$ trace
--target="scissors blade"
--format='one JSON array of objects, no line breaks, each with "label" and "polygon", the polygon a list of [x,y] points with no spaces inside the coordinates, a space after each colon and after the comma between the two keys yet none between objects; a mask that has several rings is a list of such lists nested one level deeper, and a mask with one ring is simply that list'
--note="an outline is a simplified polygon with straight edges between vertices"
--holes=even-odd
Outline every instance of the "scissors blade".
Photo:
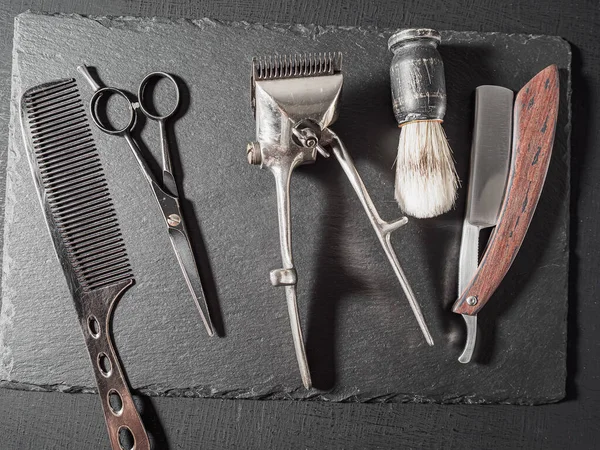
[{"label": "scissors blade", "polygon": [[184,224],[182,221],[177,228],[169,228],[169,237],[182,272],[189,290],[193,297],[197,308],[200,314],[209,336],[214,336],[214,328],[210,316],[204,292],[193,253]]}]

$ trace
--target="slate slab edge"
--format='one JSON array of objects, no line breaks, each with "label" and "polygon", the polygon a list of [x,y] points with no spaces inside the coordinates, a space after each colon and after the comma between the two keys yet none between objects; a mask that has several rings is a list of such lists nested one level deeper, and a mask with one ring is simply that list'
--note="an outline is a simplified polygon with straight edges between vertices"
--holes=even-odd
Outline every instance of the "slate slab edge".
[{"label": "slate slab edge", "polygon": [[[389,29],[380,29],[373,27],[349,27],[284,24],[255,24],[244,22],[221,22],[206,18],[197,20],[152,18],[152,21],[177,24],[191,24],[202,29],[220,24],[232,27],[241,27],[247,29],[267,29],[272,31],[291,32],[303,37],[310,37],[340,29],[354,29],[358,32],[389,32]],[[145,386],[137,389],[138,393],[159,396],[230,398],[275,399],[292,398],[295,389],[290,392],[278,391],[276,386],[261,393],[255,391],[247,392],[237,391],[215,392],[206,387],[195,387],[165,390],[158,386]],[[499,401],[490,402],[477,398],[464,397],[451,399],[433,399],[411,394],[400,393],[372,399],[359,398],[355,396],[339,399],[335,401],[387,402],[450,403],[490,403],[497,404],[508,403],[515,404],[514,400],[509,402]],[[564,39],[555,36],[470,32],[459,33],[473,36],[501,34],[508,36],[521,37],[524,43],[532,39],[544,39],[555,40],[557,44],[565,47],[569,56],[569,82],[566,88],[566,96],[568,100],[568,119],[565,132],[567,139],[567,154],[570,155],[571,107],[571,52],[569,44]],[[12,188],[13,167],[17,158],[25,157],[15,153],[13,148],[9,145],[7,171],[5,209],[5,237],[10,226],[13,211],[18,203],[18,198]],[[134,30],[149,19],[127,16],[114,17],[102,16],[84,16],[73,14],[49,14],[52,16],[90,19],[106,27],[116,27]],[[40,386],[12,381],[0,381],[0,386],[9,388],[42,391],[50,391],[94,393],[96,389],[81,386],[55,385]],[[0,380],[10,373],[11,361],[11,350],[0,337]],[[2,307],[0,317],[0,325],[4,327],[5,333],[10,330],[11,318],[13,313],[12,306],[0,299]],[[9,142],[13,139],[21,139],[18,121],[11,121],[9,128]],[[14,83],[11,93],[11,117],[15,117],[18,102],[16,89]],[[10,256],[6,251],[6,242],[5,238],[2,275],[10,272]],[[554,399],[540,399],[530,398],[522,404],[546,403],[561,400],[564,394]],[[305,398],[309,400],[332,400],[318,394]],[[27,12],[15,17],[15,35],[18,31],[20,16],[31,14]],[[18,78],[18,64],[13,64],[12,81]],[[17,49],[13,48],[13,62],[19,57]],[[570,172],[567,176],[568,187],[570,190]],[[7,288],[3,281],[2,290],[3,294]],[[568,217],[565,217],[568,232]]]}]

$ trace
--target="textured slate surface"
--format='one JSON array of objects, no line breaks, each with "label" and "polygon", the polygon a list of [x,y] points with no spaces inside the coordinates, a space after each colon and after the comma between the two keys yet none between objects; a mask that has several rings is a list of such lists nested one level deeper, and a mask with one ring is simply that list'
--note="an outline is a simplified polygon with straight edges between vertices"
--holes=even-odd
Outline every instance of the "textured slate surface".
[{"label": "textured slate surface", "polygon": [[[76,76],[75,66],[82,62],[95,66],[105,83],[134,90],[146,71],[169,70],[182,78],[190,91],[189,109],[175,127],[185,178],[183,187],[197,214],[214,281],[211,297],[224,321],[224,337],[208,341],[170,259],[169,245],[154,206],[124,142],[97,133],[97,142],[104,156],[138,283],[123,299],[114,318],[117,345],[133,387],[145,393],[237,397],[303,397],[317,394],[300,390],[281,291],[267,286],[267,271],[278,264],[274,195],[270,173],[245,165],[244,142],[254,136],[248,92],[249,61],[252,55],[279,52],[341,49],[345,54],[345,90],[337,130],[344,138],[385,217],[397,215],[392,196],[392,167],[397,136],[387,87],[387,31],[235,24],[231,28],[211,21],[181,22],[68,18],[23,15],[16,25],[13,104],[24,88],[57,77]],[[455,360],[462,327],[448,310],[454,296],[459,233],[464,197],[455,212],[433,221],[412,222],[396,234],[397,248],[438,344],[427,349],[361,210],[340,170],[329,160],[301,170],[294,180],[294,242],[301,280],[299,290],[313,377],[327,399],[473,401],[530,403],[558,400],[564,393],[568,188],[568,45],[558,38],[447,32],[443,50],[449,88],[449,111],[445,122],[462,178],[466,178],[473,88],[482,83],[498,83],[517,90],[534,72],[555,61],[561,68],[563,90],[557,142],[547,184],[529,238],[502,288],[482,315],[484,350],[478,364],[462,367]],[[79,330],[37,206],[17,128],[13,122],[7,191],[2,316],[2,376],[11,386],[79,391],[89,389],[93,384]],[[142,138],[156,151],[156,129],[147,126]]]}]

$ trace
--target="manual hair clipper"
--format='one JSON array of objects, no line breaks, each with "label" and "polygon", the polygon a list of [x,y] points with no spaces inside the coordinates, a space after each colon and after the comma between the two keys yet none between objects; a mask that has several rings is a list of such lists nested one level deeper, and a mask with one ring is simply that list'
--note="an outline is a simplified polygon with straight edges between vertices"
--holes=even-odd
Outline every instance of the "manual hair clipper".
[{"label": "manual hair clipper", "polygon": [[257,142],[248,143],[247,154],[249,163],[267,168],[274,174],[276,184],[280,239],[283,267],[270,272],[272,286],[284,286],[296,354],[304,386],[308,389],[312,384],[305,351],[298,311],[296,295],[297,276],[292,257],[290,207],[290,181],[293,170],[298,166],[315,162],[318,154],[328,158],[332,152],[348,177],[367,214],[415,315],[428,344],[433,346],[433,340],[426,325],[421,311],[391,244],[391,233],[408,222],[406,216],[391,222],[384,221],[377,211],[359,175],[349,154],[339,137],[328,128],[335,120],[343,82],[341,53],[291,55],[254,58],[252,69],[252,103],[255,115]]}]

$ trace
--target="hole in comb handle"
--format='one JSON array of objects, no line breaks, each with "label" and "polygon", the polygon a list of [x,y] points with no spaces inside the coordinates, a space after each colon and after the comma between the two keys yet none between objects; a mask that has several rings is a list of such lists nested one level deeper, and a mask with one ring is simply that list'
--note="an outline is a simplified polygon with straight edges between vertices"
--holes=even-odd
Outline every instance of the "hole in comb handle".
[{"label": "hole in comb handle", "polygon": [[100,330],[100,325],[98,321],[94,315],[88,317],[88,329],[92,337],[96,339],[100,336],[101,328]]},{"label": "hole in comb handle", "polygon": [[120,394],[115,390],[110,390],[108,394],[108,403],[112,413],[117,416],[121,415],[123,411],[123,402]]},{"label": "hole in comb handle", "polygon": [[97,361],[98,367],[100,371],[103,376],[109,378],[112,373],[112,365],[109,357],[103,352],[98,355]]},{"label": "hole in comb handle", "polygon": [[130,429],[126,426],[121,426],[118,431],[118,439],[120,448],[124,450],[133,450],[135,446],[135,439]]}]

